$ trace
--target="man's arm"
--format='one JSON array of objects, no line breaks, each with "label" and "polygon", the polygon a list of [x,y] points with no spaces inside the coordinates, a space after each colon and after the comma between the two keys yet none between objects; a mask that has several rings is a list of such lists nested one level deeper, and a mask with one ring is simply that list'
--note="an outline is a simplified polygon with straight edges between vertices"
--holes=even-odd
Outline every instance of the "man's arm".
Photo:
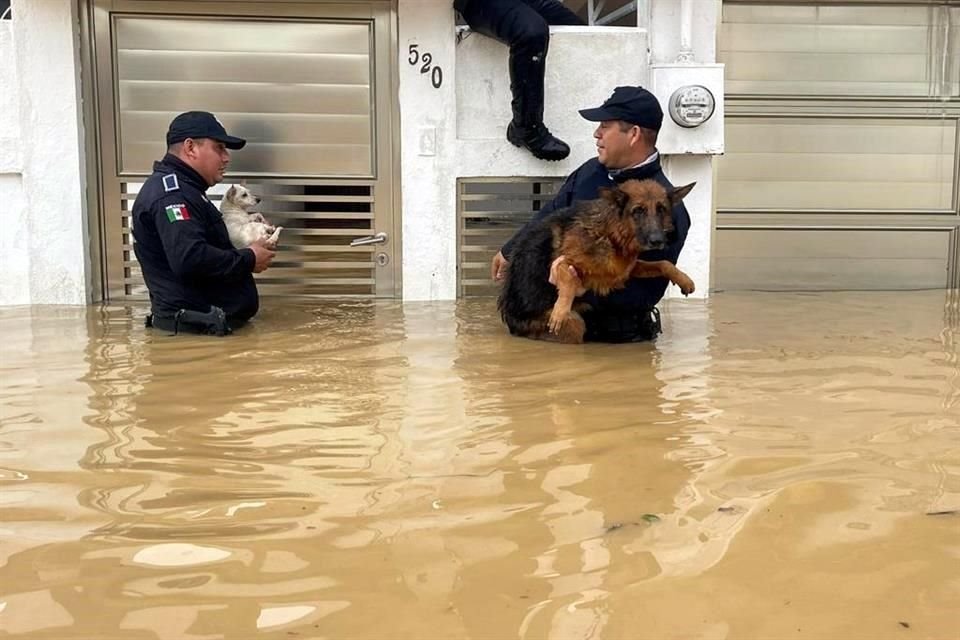
[{"label": "man's arm", "polygon": [[[255,250],[249,248],[240,250],[225,250],[210,245],[204,235],[203,221],[192,217],[190,209],[194,208],[197,215],[200,211],[183,201],[173,202],[165,198],[152,207],[151,214],[171,270],[179,277],[198,277],[236,279],[253,272],[257,266],[258,258]],[[176,208],[177,204],[185,206],[185,214]]]},{"label": "man's arm", "polygon": [[578,168],[567,178],[554,198],[534,214],[532,218],[505,243],[501,249],[493,258],[491,264],[491,278],[498,282],[504,279],[510,256],[514,248],[515,240],[522,230],[540,221],[554,211],[569,206],[573,203],[573,198],[576,182],[576,177],[581,169]]}]

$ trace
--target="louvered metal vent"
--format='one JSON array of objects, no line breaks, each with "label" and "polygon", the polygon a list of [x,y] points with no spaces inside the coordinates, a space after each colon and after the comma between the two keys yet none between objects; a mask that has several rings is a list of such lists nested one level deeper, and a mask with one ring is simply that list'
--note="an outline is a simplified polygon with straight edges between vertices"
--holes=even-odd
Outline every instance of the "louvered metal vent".
[{"label": "louvered metal vent", "polygon": [[458,181],[458,297],[491,296],[497,294],[497,285],[491,281],[489,270],[492,258],[504,243],[536,212],[551,199],[562,183],[562,178],[463,178]]}]

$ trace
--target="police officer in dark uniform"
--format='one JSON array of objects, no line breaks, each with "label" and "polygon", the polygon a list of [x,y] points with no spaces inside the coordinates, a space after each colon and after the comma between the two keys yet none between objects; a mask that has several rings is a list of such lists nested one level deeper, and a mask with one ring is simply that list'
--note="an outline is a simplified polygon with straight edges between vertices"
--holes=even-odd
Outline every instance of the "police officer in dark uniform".
[{"label": "police officer in dark uniform", "polygon": [[[662,171],[655,140],[664,116],[656,96],[641,87],[623,86],[617,88],[601,107],[579,111],[585,119],[600,123],[593,134],[597,142],[598,156],[584,163],[568,177],[554,199],[541,209],[527,225],[542,219],[555,210],[567,207],[576,201],[597,199],[599,187],[611,187],[630,179],[653,179],[670,191],[673,187]],[[661,332],[659,313],[655,306],[662,298],[669,283],[665,278],[633,278],[622,288],[602,298],[589,291],[582,299],[591,305],[591,310],[583,314],[587,329],[585,340],[601,342],[628,342],[650,340]],[[675,229],[664,249],[645,252],[639,256],[644,260],[667,260],[676,265],[690,226],[689,214],[681,201],[673,208],[672,216]],[[502,280],[514,247],[512,238],[492,260],[491,274],[495,280]]]},{"label": "police officer in dark uniform", "polygon": [[571,149],[566,143],[552,135],[543,123],[545,62],[549,41],[549,25],[584,25],[584,20],[555,0],[455,0],[454,5],[472,30],[505,43],[510,47],[509,68],[511,84],[513,117],[507,129],[507,139],[516,146],[527,148],[538,159],[557,161],[567,157]]},{"label": "police officer in dark uniform", "polygon": [[179,115],[172,121],[166,134],[167,154],[153,166],[153,172],[139,192],[132,209],[134,247],[150,296],[152,312],[147,318],[147,325],[168,331],[223,335],[255,316],[259,305],[258,293],[252,274],[265,270],[275,255],[273,248],[260,241],[238,251],[232,245],[220,212],[205,195],[208,188],[222,181],[230,158],[230,149],[241,149],[247,141],[228,134],[212,113],[191,111]]}]

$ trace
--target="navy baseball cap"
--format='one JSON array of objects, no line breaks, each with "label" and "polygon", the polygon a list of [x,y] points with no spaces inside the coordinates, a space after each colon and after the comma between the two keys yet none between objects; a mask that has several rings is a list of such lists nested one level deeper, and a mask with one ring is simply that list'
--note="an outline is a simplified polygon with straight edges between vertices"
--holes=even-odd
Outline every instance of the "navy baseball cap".
[{"label": "navy baseball cap", "polygon": [[650,92],[640,86],[621,86],[615,88],[614,92],[600,107],[580,110],[581,116],[587,120],[597,122],[608,120],[621,120],[648,129],[659,131],[663,118],[663,111],[656,97]]},{"label": "navy baseball cap", "polygon": [[165,137],[168,146],[181,142],[189,138],[197,139],[207,138],[223,142],[228,149],[238,150],[244,147],[246,143],[246,139],[228,135],[225,129],[212,113],[204,111],[189,111],[178,115],[171,122]]}]

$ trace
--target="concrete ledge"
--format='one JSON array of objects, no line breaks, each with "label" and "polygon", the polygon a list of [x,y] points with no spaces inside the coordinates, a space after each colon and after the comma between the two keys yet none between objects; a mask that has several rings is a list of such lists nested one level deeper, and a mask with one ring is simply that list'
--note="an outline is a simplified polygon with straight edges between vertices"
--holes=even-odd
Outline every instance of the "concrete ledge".
[{"label": "concrete ledge", "polygon": [[477,33],[461,42],[456,47],[456,157],[458,175],[564,175],[596,153],[592,135],[597,124],[583,120],[578,110],[600,105],[618,85],[647,85],[649,69],[648,33],[642,28],[611,27],[554,27],[552,31],[546,66],[544,122],[553,133],[571,145],[572,153],[568,159],[559,163],[545,163],[512,147],[505,139],[506,127],[512,116],[511,112],[507,46]]}]

